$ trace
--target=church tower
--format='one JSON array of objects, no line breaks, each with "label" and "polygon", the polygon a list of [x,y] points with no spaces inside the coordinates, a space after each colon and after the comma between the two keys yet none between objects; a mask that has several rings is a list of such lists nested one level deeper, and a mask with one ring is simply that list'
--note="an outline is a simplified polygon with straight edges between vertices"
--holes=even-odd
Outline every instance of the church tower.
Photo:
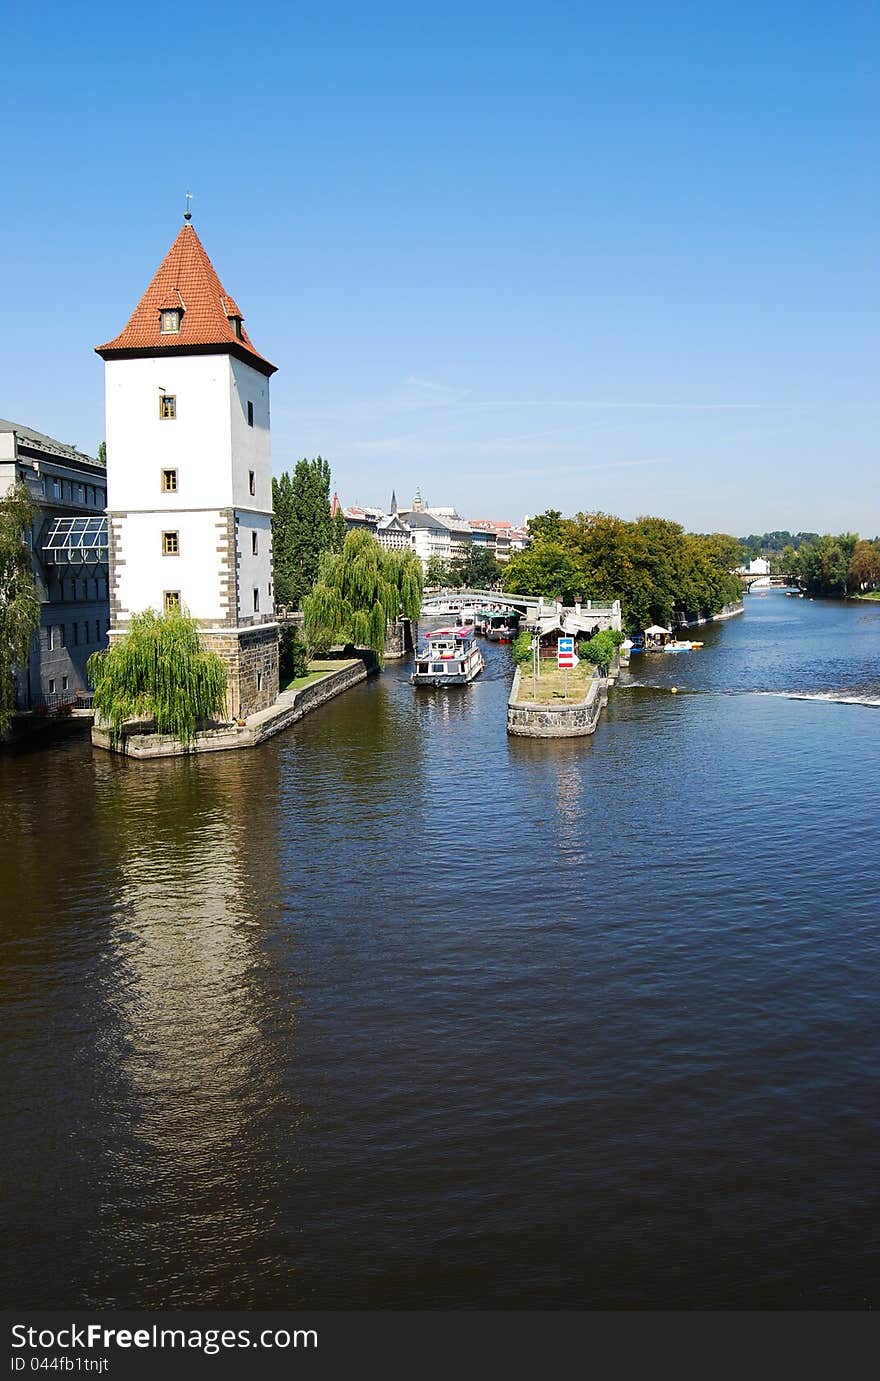
[{"label": "church tower", "polygon": [[95,349],[105,362],[105,381],[111,637],[125,632],[134,613],[180,607],[197,620],[204,644],[221,655],[228,669],[227,711],[231,718],[243,718],[274,703],[278,693],[278,628],[274,616],[271,539],[272,497],[270,442],[269,379],[277,368],[256,351],[244,326],[243,313],[223,287],[187,213],[181,229],[121,334]]}]

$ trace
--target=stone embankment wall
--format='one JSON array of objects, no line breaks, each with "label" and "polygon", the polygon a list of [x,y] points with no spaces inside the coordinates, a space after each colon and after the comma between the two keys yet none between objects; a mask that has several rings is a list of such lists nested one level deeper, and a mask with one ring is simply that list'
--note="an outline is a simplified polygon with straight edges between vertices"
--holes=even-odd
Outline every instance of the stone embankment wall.
[{"label": "stone embankment wall", "polygon": [[[273,705],[250,716],[244,726],[223,725],[199,735],[189,748],[185,748],[173,737],[152,733],[150,722],[133,724],[116,751],[140,759],[183,755],[187,753],[223,751],[255,747],[270,737],[296,723],[308,713],[367,678],[378,666],[359,659],[340,662],[340,667],[301,689],[282,692]],[[108,729],[97,724],[92,728],[92,741],[94,745],[110,750],[110,735]]]},{"label": "stone embankment wall", "polygon": [[733,616],[744,612],[744,602],[740,600],[724,605],[717,614],[705,618],[687,619],[682,612],[677,613],[673,619],[673,626],[677,629],[694,628],[715,621]]},{"label": "stone embankment wall", "polygon": [[607,704],[607,679],[596,676],[591,679],[586,697],[576,703],[542,704],[520,699],[521,670],[517,668],[508,703],[507,716],[507,730],[510,735],[547,738],[585,736],[594,733],[603,707]]},{"label": "stone embankment wall", "polygon": [[385,660],[398,660],[403,658],[413,651],[418,634],[417,627],[413,627],[408,620],[400,620],[388,624],[384,656]]}]

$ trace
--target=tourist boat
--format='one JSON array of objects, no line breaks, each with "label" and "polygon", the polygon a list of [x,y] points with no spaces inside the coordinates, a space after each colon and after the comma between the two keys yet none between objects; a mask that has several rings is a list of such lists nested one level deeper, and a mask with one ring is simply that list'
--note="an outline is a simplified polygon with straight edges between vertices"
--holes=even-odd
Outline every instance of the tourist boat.
[{"label": "tourist boat", "polygon": [[435,630],[427,634],[425,645],[417,654],[415,667],[410,679],[414,686],[443,686],[467,684],[475,679],[484,667],[484,659],[477,644],[473,625],[462,627],[449,627]]},{"label": "tourist boat", "polygon": [[503,643],[513,642],[519,632],[520,612],[515,610],[504,610],[496,612],[486,612],[483,619],[483,626],[482,631],[488,640]]}]

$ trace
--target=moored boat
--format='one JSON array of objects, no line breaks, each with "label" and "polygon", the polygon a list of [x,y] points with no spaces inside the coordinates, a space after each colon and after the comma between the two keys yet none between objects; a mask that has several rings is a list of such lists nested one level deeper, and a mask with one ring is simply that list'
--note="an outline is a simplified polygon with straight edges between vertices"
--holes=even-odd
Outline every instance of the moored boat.
[{"label": "moored boat", "polygon": [[503,643],[512,643],[518,634],[521,615],[519,611],[511,609],[506,609],[501,611],[488,611],[484,614],[482,631],[488,640]]},{"label": "moored boat", "polygon": [[425,643],[416,656],[416,663],[410,679],[414,686],[443,686],[469,684],[484,668],[484,659],[477,645],[473,625],[462,627],[448,627],[432,631],[426,635]]}]

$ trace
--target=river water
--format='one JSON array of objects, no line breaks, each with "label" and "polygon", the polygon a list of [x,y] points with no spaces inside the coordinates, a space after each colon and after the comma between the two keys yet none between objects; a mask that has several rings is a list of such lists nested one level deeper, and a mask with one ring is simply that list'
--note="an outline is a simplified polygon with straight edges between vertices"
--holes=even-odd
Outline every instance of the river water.
[{"label": "river water", "polygon": [[414,692],[402,665],[341,697],[257,751],[152,763],[124,762],[93,749],[83,735],[0,758],[5,1231],[0,1246],[7,1303],[48,1307],[870,1308],[880,1304],[880,1164],[877,781],[880,764],[880,605],[799,600],[776,591],[748,596],[746,615],[702,629],[703,651],[633,658],[593,739],[550,743],[507,739],[504,710],[512,673],[509,649],[488,644],[484,676],[456,692]]}]

